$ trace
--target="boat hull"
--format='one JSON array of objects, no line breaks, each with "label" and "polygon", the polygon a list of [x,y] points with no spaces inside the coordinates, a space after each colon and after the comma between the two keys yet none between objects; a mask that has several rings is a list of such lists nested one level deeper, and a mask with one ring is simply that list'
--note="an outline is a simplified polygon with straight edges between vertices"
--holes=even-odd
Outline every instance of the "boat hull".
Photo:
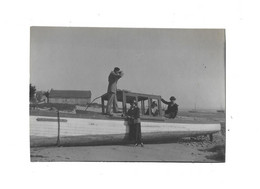
[{"label": "boat hull", "polygon": [[[122,120],[108,120],[76,118],[65,118],[58,124],[57,120],[52,117],[30,116],[30,146],[34,147],[37,146],[53,146],[58,144],[62,146],[96,145],[126,144],[134,142],[129,140],[129,127],[126,121]],[[170,141],[178,138],[212,134],[220,131],[221,127],[219,123],[177,123],[155,122],[145,122],[141,122],[142,136],[143,141],[147,143]]]}]

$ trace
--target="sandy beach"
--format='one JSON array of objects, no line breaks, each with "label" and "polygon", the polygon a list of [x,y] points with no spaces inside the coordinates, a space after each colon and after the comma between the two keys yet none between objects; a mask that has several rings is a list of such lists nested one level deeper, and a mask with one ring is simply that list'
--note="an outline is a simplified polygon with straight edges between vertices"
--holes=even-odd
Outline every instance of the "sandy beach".
[{"label": "sandy beach", "polygon": [[202,148],[175,143],[169,143],[165,144],[147,144],[143,147],[123,146],[102,146],[74,147],[59,147],[39,148],[35,148],[31,149],[31,162],[50,162],[54,161],[59,162],[81,162],[92,161],[97,162],[101,161],[124,162],[223,162],[225,158],[216,158],[213,156],[219,156],[218,152],[214,152],[210,151],[210,148]]}]

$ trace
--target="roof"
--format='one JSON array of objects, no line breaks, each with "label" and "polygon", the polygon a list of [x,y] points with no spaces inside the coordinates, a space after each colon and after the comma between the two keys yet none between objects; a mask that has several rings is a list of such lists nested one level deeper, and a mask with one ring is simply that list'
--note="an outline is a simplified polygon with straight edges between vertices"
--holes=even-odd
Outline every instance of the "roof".
[{"label": "roof", "polygon": [[[135,99],[136,96],[138,96],[138,101],[144,100],[148,100],[148,98],[155,99],[159,99],[162,97],[158,95],[149,94],[137,93],[126,90],[122,90],[118,89],[117,92],[117,100],[120,102],[124,101],[123,100],[123,93],[127,94],[126,95],[126,103],[130,103],[133,99]],[[102,95],[102,97],[104,100],[108,100],[108,94],[106,93]]]},{"label": "roof", "polygon": [[53,88],[50,92],[49,97],[52,98],[91,98],[91,91],[87,91],[71,90],[53,90]]}]

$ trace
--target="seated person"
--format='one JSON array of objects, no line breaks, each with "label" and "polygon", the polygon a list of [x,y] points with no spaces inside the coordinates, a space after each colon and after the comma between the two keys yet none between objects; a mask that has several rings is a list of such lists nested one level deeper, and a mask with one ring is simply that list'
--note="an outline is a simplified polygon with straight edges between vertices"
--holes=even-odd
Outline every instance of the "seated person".
[{"label": "seated person", "polygon": [[[158,116],[159,112],[158,107],[156,101],[153,101],[151,105],[151,115],[156,116]],[[145,114],[145,115],[149,115],[149,108],[148,108]]]},{"label": "seated person", "polygon": [[175,103],[176,98],[173,96],[171,97],[170,98],[170,102],[166,101],[163,99],[160,100],[163,102],[163,103],[168,105],[167,110],[165,112],[165,117],[171,118],[173,119],[177,116],[178,110],[178,104]]}]

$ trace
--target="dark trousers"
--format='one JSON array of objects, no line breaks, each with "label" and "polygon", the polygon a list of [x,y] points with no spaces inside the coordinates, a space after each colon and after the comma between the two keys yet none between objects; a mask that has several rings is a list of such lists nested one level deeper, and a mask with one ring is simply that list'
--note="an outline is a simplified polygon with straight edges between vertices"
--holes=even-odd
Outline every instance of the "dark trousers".
[{"label": "dark trousers", "polygon": [[131,141],[135,140],[136,136],[136,128],[133,120],[129,120],[131,121],[128,121],[129,129],[129,140]]},{"label": "dark trousers", "polygon": [[135,141],[137,144],[141,144],[142,142],[141,127],[141,123],[136,123],[135,126],[136,132],[136,136]]},{"label": "dark trousers", "polygon": [[177,113],[177,111],[171,112],[166,110],[165,113],[166,117],[168,117],[174,119],[176,117]]}]

